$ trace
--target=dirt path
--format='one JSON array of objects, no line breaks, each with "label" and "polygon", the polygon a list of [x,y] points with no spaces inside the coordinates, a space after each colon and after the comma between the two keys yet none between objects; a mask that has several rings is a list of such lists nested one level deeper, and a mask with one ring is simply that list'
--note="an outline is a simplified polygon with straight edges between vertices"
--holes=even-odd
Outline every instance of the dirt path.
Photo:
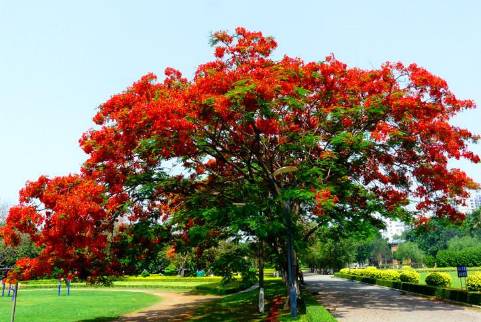
[{"label": "dirt path", "polygon": [[481,322],[481,310],[447,303],[406,294],[397,290],[380,287],[328,276],[318,275],[305,275],[305,281],[309,289],[317,293],[316,298],[341,322],[403,322],[407,321],[430,322]]},{"label": "dirt path", "polygon": [[181,293],[157,291],[152,291],[146,290],[144,292],[158,296],[162,298],[161,301],[153,305],[125,315],[117,320],[116,321],[121,322],[168,321],[170,322],[185,321],[190,318],[195,309],[200,305],[218,298],[218,296],[208,295],[193,295],[186,293]]}]

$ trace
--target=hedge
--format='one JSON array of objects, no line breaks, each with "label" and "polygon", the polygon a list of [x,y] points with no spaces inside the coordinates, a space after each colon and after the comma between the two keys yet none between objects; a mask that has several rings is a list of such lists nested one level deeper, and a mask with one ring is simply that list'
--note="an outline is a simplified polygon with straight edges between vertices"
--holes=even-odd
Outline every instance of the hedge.
[{"label": "hedge", "polygon": [[431,296],[435,296],[439,298],[445,299],[477,305],[481,305],[481,292],[470,292],[465,290],[448,288],[443,288],[426,285],[407,283],[396,281],[382,280],[352,275],[339,272],[334,274],[335,276],[352,280],[360,281],[366,283],[379,285],[396,289]]},{"label": "hedge", "polygon": [[[416,269],[417,272],[446,272],[457,271],[457,267],[452,266],[450,267],[442,267],[430,268],[426,268]],[[468,269],[470,272],[475,271],[481,271],[481,267],[468,267]]]},{"label": "hedge", "polygon": [[441,267],[454,266],[465,266],[470,267],[477,266],[481,266],[481,246],[473,246],[475,247],[470,247],[460,250],[455,250],[457,251],[447,249],[438,251],[436,257],[436,261],[437,265]]}]

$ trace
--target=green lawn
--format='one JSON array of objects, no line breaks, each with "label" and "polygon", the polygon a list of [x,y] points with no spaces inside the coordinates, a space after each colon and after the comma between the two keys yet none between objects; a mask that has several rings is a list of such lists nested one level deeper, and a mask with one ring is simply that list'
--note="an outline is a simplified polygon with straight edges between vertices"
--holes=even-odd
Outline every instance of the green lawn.
[{"label": "green lawn", "polygon": [[[237,276],[235,280],[225,285],[221,284],[221,277],[216,276],[210,277],[193,277],[163,276],[153,275],[148,277],[132,276],[125,276],[113,282],[113,287],[120,288],[140,288],[159,289],[180,292],[186,292],[188,291],[221,295],[236,292],[242,289],[240,281],[240,276]],[[57,288],[57,280],[53,279],[41,279],[21,282],[21,289]],[[92,288],[88,284],[80,283],[72,283],[72,288],[76,289],[83,288]],[[267,275],[266,280],[273,279],[278,279]],[[65,289],[65,285],[62,283],[62,289]]]},{"label": "green lawn", "polygon": [[[157,296],[140,292],[86,289],[78,290],[74,289],[69,297],[64,295],[59,297],[54,289],[45,290],[35,289],[30,290],[20,289],[17,301],[17,308],[16,321],[21,322],[25,322],[46,321],[51,322],[60,321],[64,322],[75,321],[109,321],[116,317],[129,312],[134,311],[152,304],[160,300]],[[9,321],[11,312],[12,304],[11,299],[6,297],[0,298],[0,321]]]}]

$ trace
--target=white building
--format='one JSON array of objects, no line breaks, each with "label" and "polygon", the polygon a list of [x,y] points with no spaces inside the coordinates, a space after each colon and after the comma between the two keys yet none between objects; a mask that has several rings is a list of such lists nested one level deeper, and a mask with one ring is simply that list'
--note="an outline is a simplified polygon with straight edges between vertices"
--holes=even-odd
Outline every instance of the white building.
[{"label": "white building", "polygon": [[406,229],[408,227],[404,223],[398,220],[386,219],[384,219],[385,224],[386,228],[383,230],[381,230],[381,236],[389,241],[387,242],[391,242],[395,239],[399,239],[399,238]]},{"label": "white building", "polygon": [[463,213],[468,214],[469,214],[481,207],[481,193],[479,192],[473,192],[470,197],[466,201],[466,205],[461,205],[457,207],[457,210]]}]

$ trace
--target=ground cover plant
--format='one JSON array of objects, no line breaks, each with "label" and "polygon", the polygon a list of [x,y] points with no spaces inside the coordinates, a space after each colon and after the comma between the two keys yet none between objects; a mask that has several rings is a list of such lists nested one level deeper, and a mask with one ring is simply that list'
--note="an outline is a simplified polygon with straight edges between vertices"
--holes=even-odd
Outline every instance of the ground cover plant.
[{"label": "ground cover plant", "polygon": [[[56,290],[52,289],[46,290],[27,290],[21,289],[17,300],[16,321],[21,322],[41,321],[58,322],[70,322],[84,320],[91,320],[106,321],[111,320],[124,314],[150,305],[162,300],[157,296],[141,292],[84,289],[86,290],[80,290],[76,289],[70,296],[58,296]],[[0,320],[5,321],[9,320],[11,312],[12,303],[9,297],[0,298]]]}]

